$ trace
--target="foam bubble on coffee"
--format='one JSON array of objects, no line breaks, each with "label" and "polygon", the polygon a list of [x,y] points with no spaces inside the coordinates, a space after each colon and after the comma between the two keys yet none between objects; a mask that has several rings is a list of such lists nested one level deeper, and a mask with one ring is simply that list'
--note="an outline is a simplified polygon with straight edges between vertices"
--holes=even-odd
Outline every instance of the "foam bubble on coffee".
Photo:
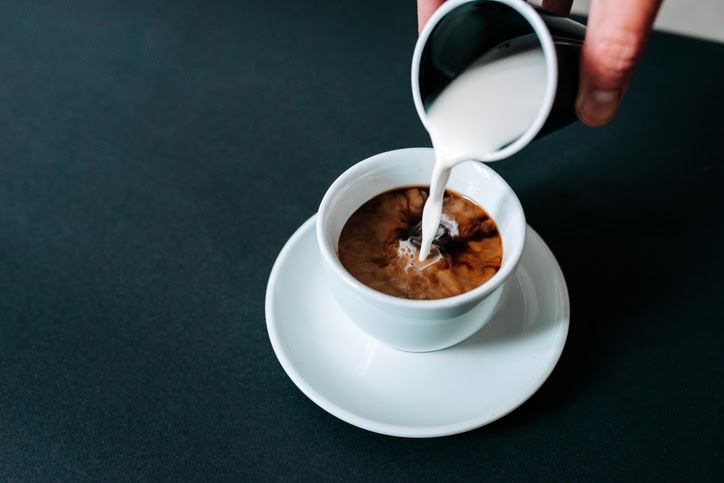
[{"label": "foam bubble on coffee", "polygon": [[[413,235],[406,239],[399,240],[398,255],[399,257],[408,259],[406,269],[413,269],[417,271],[421,271],[442,259],[443,255],[437,245],[432,245],[428,254],[425,259],[421,259],[418,254],[422,241],[422,237]],[[459,234],[459,226],[456,220],[444,212],[441,215],[437,231],[434,236],[434,242],[438,241],[445,235],[455,239]],[[422,221],[421,223],[418,232],[421,230]]]},{"label": "foam bubble on coffee", "polygon": [[419,252],[419,259],[424,262],[430,254],[441,219],[443,196],[452,169],[456,164],[486,154],[492,154],[518,139],[531,125],[538,114],[546,87],[546,63],[543,51],[537,39],[530,37],[514,41],[485,54],[450,83],[433,102],[427,111],[427,127],[434,147],[436,159],[431,181],[429,196],[423,210],[422,227],[422,240]]}]

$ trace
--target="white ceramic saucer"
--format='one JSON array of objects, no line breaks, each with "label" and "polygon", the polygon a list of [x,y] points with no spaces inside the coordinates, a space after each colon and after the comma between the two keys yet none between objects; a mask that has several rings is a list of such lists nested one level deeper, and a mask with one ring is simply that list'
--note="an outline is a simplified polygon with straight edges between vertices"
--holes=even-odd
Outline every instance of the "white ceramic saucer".
[{"label": "white ceramic saucer", "polygon": [[383,434],[408,437],[433,437],[459,433],[482,426],[507,414],[523,403],[543,384],[554,368],[564,347],[569,325],[569,299],[563,275],[553,255],[536,232],[528,227],[526,247],[506,299],[498,313],[480,331],[458,345],[437,352],[409,353],[389,348],[361,332],[343,313],[322,281],[320,256],[315,233],[315,215],[301,226],[282,249],[271,272],[266,295],[266,315],[268,332],[274,350],[285,371],[302,392],[329,413],[358,427]]}]

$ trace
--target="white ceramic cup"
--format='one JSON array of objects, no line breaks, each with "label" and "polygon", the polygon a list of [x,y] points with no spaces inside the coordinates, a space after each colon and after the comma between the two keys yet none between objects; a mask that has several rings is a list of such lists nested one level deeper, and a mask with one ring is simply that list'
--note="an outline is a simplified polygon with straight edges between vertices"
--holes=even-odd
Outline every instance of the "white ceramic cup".
[{"label": "white ceramic cup", "polygon": [[387,295],[368,287],[353,277],[342,265],[338,258],[337,247],[340,234],[347,220],[360,206],[378,194],[397,188],[414,185],[429,185],[434,163],[434,151],[430,148],[412,148],[386,152],[369,158],[353,166],[341,175],[329,188],[320,205],[316,227],[318,243],[321,251],[326,282],[343,312],[362,330],[370,336],[392,347],[406,351],[421,352],[443,349],[462,341],[482,328],[495,313],[504,295],[504,282],[515,272],[524,247],[526,232],[526,223],[522,207],[516,195],[507,183],[489,167],[479,162],[467,162],[457,165],[450,177],[447,188],[467,197],[481,206],[496,222],[502,239],[503,257],[500,269],[490,280],[470,291],[453,297],[435,300],[411,300]]}]

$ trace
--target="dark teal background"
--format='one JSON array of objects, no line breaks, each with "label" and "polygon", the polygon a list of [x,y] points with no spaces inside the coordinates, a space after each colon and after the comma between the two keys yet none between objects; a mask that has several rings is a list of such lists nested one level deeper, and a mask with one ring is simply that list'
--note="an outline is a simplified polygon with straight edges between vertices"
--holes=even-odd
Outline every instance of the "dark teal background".
[{"label": "dark teal background", "polygon": [[430,144],[414,110],[409,84],[409,65],[417,33],[414,2],[78,1],[0,1],[0,480],[278,479],[579,481],[584,480],[722,479],[723,232],[724,46],[656,32],[619,115],[610,126],[593,130],[578,124],[538,141],[513,158],[493,165],[519,193],[530,223],[550,245],[567,277],[572,305],[571,335],[558,367],[542,389],[516,412],[480,430],[442,439],[408,440],[381,436],[355,428],[324,412],[297,390],[277,362],[265,332],[264,289],[275,257],[293,231],[315,212],[327,186],[352,163],[385,150]]}]

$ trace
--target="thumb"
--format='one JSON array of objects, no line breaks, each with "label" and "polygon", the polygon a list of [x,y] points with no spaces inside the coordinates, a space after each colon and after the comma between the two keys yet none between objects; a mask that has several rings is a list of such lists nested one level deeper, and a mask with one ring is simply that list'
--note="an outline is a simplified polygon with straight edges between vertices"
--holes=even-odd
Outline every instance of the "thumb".
[{"label": "thumb", "polygon": [[445,0],[417,0],[418,22],[418,32],[420,32],[423,28],[429,19],[438,7],[440,7]]},{"label": "thumb", "polygon": [[640,58],[657,12],[662,0],[593,0],[591,7],[585,40],[581,51],[580,82],[576,108],[579,119],[589,126],[596,127],[608,123],[614,116],[626,91],[633,71]]}]

